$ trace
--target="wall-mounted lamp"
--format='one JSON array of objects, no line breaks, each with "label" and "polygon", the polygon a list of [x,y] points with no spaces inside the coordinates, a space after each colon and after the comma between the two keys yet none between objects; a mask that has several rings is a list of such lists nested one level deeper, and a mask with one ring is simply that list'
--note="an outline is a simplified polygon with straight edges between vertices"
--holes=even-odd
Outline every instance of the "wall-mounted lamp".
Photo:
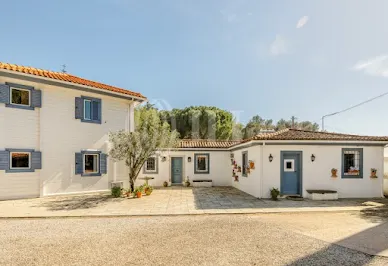
[{"label": "wall-mounted lamp", "polygon": [[190,163],[192,159],[191,157],[188,157],[188,162]]},{"label": "wall-mounted lamp", "polygon": [[230,153],[230,158],[233,159],[234,157],[234,153]]},{"label": "wall-mounted lamp", "polygon": [[166,161],[166,157],[164,156],[161,158],[162,162],[165,162]]},{"label": "wall-mounted lamp", "polygon": [[270,163],[271,162],[273,161],[273,157],[271,153],[268,158]]},{"label": "wall-mounted lamp", "polygon": [[316,158],[314,154],[312,154],[311,157],[311,161],[314,162]]}]

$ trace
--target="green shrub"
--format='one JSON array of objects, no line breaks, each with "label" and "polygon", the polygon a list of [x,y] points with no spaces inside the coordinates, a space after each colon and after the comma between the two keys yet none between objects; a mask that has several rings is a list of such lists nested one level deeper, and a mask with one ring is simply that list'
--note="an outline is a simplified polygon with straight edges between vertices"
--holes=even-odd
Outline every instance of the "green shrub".
[{"label": "green shrub", "polygon": [[111,188],[111,195],[116,198],[120,197],[121,195],[121,188],[117,186],[115,186]]}]

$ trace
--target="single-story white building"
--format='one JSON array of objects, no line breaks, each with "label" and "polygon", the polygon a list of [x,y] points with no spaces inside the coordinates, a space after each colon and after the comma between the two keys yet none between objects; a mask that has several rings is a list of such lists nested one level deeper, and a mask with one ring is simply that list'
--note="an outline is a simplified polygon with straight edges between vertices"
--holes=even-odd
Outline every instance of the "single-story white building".
[{"label": "single-story white building", "polygon": [[[388,137],[376,137],[288,129],[275,132],[260,134],[250,139],[239,142],[235,141],[184,140],[180,143],[180,147],[171,151],[160,152],[157,157],[149,158],[139,178],[147,176],[155,179],[149,182],[156,186],[161,186],[165,180],[173,185],[182,183],[188,178],[192,184],[197,180],[211,180],[213,186],[232,186],[258,198],[270,198],[270,188],[279,188],[281,193],[285,195],[296,195],[307,197],[307,190],[337,190],[339,198],[373,197],[383,197],[384,147],[388,142]],[[137,184],[145,181],[138,179]]]}]

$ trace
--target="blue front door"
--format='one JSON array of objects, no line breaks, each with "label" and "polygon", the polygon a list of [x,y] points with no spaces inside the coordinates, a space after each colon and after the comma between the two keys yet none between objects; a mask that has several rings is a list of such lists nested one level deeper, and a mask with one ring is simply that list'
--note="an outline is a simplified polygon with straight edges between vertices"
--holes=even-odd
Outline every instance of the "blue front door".
[{"label": "blue front door", "polygon": [[302,158],[302,152],[296,152],[282,151],[281,154],[281,193],[287,195],[301,195],[302,179],[301,181],[302,172],[301,174],[302,168],[301,162]]},{"label": "blue front door", "polygon": [[183,166],[183,159],[180,157],[173,157],[171,160],[171,180],[172,184],[182,184]]}]

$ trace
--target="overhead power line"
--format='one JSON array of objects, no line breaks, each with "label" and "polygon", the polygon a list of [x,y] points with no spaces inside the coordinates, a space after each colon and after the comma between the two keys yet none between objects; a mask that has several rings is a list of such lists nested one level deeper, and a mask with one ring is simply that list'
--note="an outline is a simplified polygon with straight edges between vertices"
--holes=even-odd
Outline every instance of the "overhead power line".
[{"label": "overhead power line", "polygon": [[324,118],[326,117],[333,116],[338,114],[343,113],[350,110],[360,106],[377,99],[382,97],[388,94],[388,92],[382,94],[367,100],[352,106],[342,110],[329,114],[322,116],[321,121],[322,119],[322,132],[324,129]]}]

